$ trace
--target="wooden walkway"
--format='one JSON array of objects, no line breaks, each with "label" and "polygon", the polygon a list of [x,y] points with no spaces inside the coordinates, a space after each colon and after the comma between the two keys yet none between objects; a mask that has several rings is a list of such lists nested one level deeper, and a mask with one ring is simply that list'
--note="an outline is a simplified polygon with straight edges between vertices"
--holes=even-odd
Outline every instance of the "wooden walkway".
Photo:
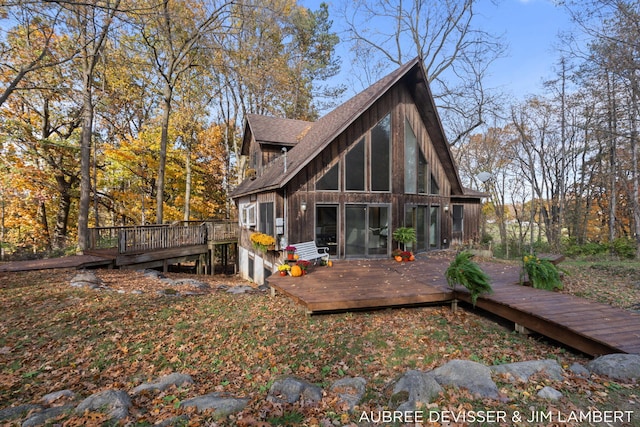
[{"label": "wooden walkway", "polygon": [[80,269],[84,268],[107,267],[112,265],[114,257],[110,257],[102,255],[74,255],[71,256],[55,258],[32,260],[18,261],[8,262],[0,265],[0,272],[10,272],[27,271],[51,269],[64,268],[73,268]]},{"label": "wooden walkway", "polygon": [[[317,267],[309,274],[298,278],[273,276],[268,279],[268,283],[274,290],[285,294],[304,307],[308,314],[332,311],[356,310],[435,303],[444,303],[456,300],[470,302],[470,297],[465,288],[457,287],[454,291],[447,286],[443,273],[451,260],[440,255],[420,256],[415,262],[399,264],[392,260],[367,260],[335,262],[333,268]],[[492,278],[493,294],[478,298],[477,307],[515,323],[518,328],[535,332],[592,356],[611,353],[640,353],[640,314],[594,302],[570,295],[536,289],[518,284],[520,272],[519,267],[498,263],[481,263],[482,267]]]}]

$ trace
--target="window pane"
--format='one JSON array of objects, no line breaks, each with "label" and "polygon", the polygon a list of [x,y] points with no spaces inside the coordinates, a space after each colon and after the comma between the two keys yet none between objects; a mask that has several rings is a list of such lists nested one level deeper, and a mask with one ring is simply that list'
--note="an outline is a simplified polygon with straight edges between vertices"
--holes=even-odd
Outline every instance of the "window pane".
[{"label": "window pane", "polygon": [[390,187],[390,115],[386,115],[371,131],[371,187],[372,191],[389,191]]},{"label": "window pane", "polygon": [[429,176],[428,171],[428,166],[421,149],[418,147],[418,179],[417,177],[418,185],[418,193],[426,194],[428,190],[428,180]]},{"label": "window pane", "polygon": [[345,249],[346,256],[365,256],[366,221],[366,206],[345,206],[345,232],[346,236]]},{"label": "window pane", "polygon": [[339,171],[339,163],[336,163],[316,182],[316,190],[338,190],[339,184],[338,185]]},{"label": "window pane", "polygon": [[345,184],[346,190],[357,191],[364,191],[365,187],[365,149],[364,138],[355,144],[355,145],[346,155],[345,176]]},{"label": "window pane", "polygon": [[274,224],[274,209],[273,202],[266,203],[260,203],[259,208],[260,209],[259,216],[260,223],[259,226],[259,231],[266,234],[271,235],[275,235]]},{"label": "window pane", "polygon": [[439,207],[435,206],[432,206],[431,209],[429,235],[429,244],[431,248],[437,248],[440,240],[440,236],[439,229],[440,231],[439,222]]},{"label": "window pane", "polygon": [[433,174],[431,174],[431,183],[430,194],[439,194],[439,187],[437,182]]},{"label": "window pane", "polygon": [[414,207],[410,205],[406,205],[405,208],[405,215],[404,226],[407,227],[413,227],[414,223],[415,207]]},{"label": "window pane", "polygon": [[453,205],[453,232],[462,232],[463,230],[463,205]]},{"label": "window pane", "polygon": [[329,247],[329,253],[332,255],[337,255],[338,236],[337,232],[338,220],[338,206],[318,206],[316,209],[316,244],[319,246]]},{"label": "window pane", "polygon": [[416,213],[416,227],[415,225],[416,233],[416,237],[417,241],[416,244],[416,250],[422,250],[426,249],[427,228],[426,224],[427,214],[427,206],[418,206]]},{"label": "window pane", "polygon": [[405,120],[405,148],[404,171],[405,193],[417,193],[417,179],[416,175],[417,163],[417,157],[418,150],[416,137],[408,121]]},{"label": "window pane", "polygon": [[368,236],[368,255],[387,255],[388,233],[388,207],[371,206],[368,210],[369,211]]}]

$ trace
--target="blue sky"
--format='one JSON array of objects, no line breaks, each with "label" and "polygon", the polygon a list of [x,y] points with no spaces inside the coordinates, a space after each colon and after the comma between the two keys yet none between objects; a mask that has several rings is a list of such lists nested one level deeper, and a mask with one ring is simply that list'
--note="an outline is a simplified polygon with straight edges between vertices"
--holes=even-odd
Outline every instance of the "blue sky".
[{"label": "blue sky", "polygon": [[[558,34],[570,28],[570,20],[564,8],[554,6],[552,0],[499,0],[497,6],[491,0],[480,0],[476,8],[478,18],[477,25],[494,34],[503,35],[507,45],[506,57],[498,60],[491,66],[489,79],[485,82],[488,87],[496,88],[518,99],[530,94],[542,92],[542,81],[553,76],[553,69],[559,61],[560,54],[553,51],[553,47],[559,43]],[[340,27],[334,4],[344,0],[325,0],[329,5],[330,19],[334,20],[334,31],[339,31]],[[342,58],[343,68],[349,68],[348,50],[339,48],[339,53]],[[300,0],[300,3],[314,10],[322,0]]]},{"label": "blue sky", "polygon": [[505,58],[498,59],[492,67],[491,86],[501,86],[505,91],[517,96],[521,96],[533,93],[540,93],[543,79],[553,77],[553,70],[557,65],[561,54],[556,50],[559,43],[558,33],[570,30],[571,24],[568,14],[563,8],[555,6],[548,0],[502,0],[499,6],[495,6],[488,1],[481,2],[482,25],[496,33],[503,34],[508,47]]}]

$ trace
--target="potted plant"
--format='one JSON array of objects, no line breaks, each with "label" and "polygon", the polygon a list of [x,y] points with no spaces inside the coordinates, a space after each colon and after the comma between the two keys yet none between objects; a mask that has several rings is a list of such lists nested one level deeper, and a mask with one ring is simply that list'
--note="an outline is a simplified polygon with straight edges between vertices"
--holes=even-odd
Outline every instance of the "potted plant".
[{"label": "potted plant", "polygon": [[287,259],[290,260],[294,260],[294,256],[296,251],[296,247],[292,245],[289,245],[285,247],[285,251],[287,252]]},{"label": "potted plant", "polygon": [[306,274],[308,269],[311,264],[311,262],[306,260],[298,260],[296,263],[296,265],[300,267],[303,275]]},{"label": "potted plant", "polygon": [[251,234],[250,239],[254,248],[259,251],[264,252],[268,250],[275,250],[275,237],[262,233],[256,232]]},{"label": "potted plant", "polygon": [[280,275],[282,276],[286,276],[289,272],[291,269],[290,265],[287,263],[283,263],[285,264],[278,265],[278,270]]},{"label": "potted plant", "polygon": [[523,256],[523,274],[521,274],[521,283],[524,284],[524,272],[528,277],[531,287],[548,290],[559,290],[563,288],[560,272],[556,266],[547,259],[540,258],[533,254]]},{"label": "potted plant", "polygon": [[409,243],[415,242],[417,241],[415,229],[411,227],[399,227],[393,231],[392,237],[396,241],[402,246],[401,250],[406,251],[406,245]]},{"label": "potted plant", "polygon": [[478,264],[471,260],[473,254],[467,251],[458,253],[445,272],[445,276],[450,287],[455,290],[455,286],[459,284],[467,288],[470,292],[472,304],[475,306],[478,297],[483,294],[488,294],[492,293],[489,276],[484,272]]}]

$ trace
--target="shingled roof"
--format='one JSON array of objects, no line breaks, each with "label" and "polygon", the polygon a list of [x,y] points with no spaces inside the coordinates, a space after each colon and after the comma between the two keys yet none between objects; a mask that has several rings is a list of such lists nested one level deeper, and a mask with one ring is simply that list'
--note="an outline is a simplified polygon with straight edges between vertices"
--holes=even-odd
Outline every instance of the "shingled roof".
[{"label": "shingled roof", "polygon": [[243,143],[241,151],[241,154],[248,155],[249,141],[248,135],[253,135],[256,141],[261,144],[273,144],[287,146],[292,146],[296,145],[314,124],[313,122],[291,119],[274,117],[255,114],[247,114]]},{"label": "shingled roof", "polygon": [[[266,137],[265,135],[284,130],[278,127],[278,123],[283,124],[283,120],[260,116],[265,120],[259,124],[266,134],[253,136],[257,141],[272,138],[281,141],[292,141],[301,138],[287,153],[287,167],[285,172],[284,156],[280,156],[266,167],[261,175],[254,179],[246,179],[231,193],[231,197],[236,198],[250,194],[282,188],[303,168],[362,114],[396,84],[402,80],[406,82],[416,99],[416,104],[428,128],[444,169],[451,183],[452,193],[463,194],[463,189],[439,118],[435,109],[433,98],[429,89],[425,72],[420,59],[416,58],[402,66],[344,103],[306,128],[301,125],[308,122],[299,123],[298,134]],[[252,132],[258,130],[256,116],[250,116]],[[270,119],[278,121],[269,124]]]}]

